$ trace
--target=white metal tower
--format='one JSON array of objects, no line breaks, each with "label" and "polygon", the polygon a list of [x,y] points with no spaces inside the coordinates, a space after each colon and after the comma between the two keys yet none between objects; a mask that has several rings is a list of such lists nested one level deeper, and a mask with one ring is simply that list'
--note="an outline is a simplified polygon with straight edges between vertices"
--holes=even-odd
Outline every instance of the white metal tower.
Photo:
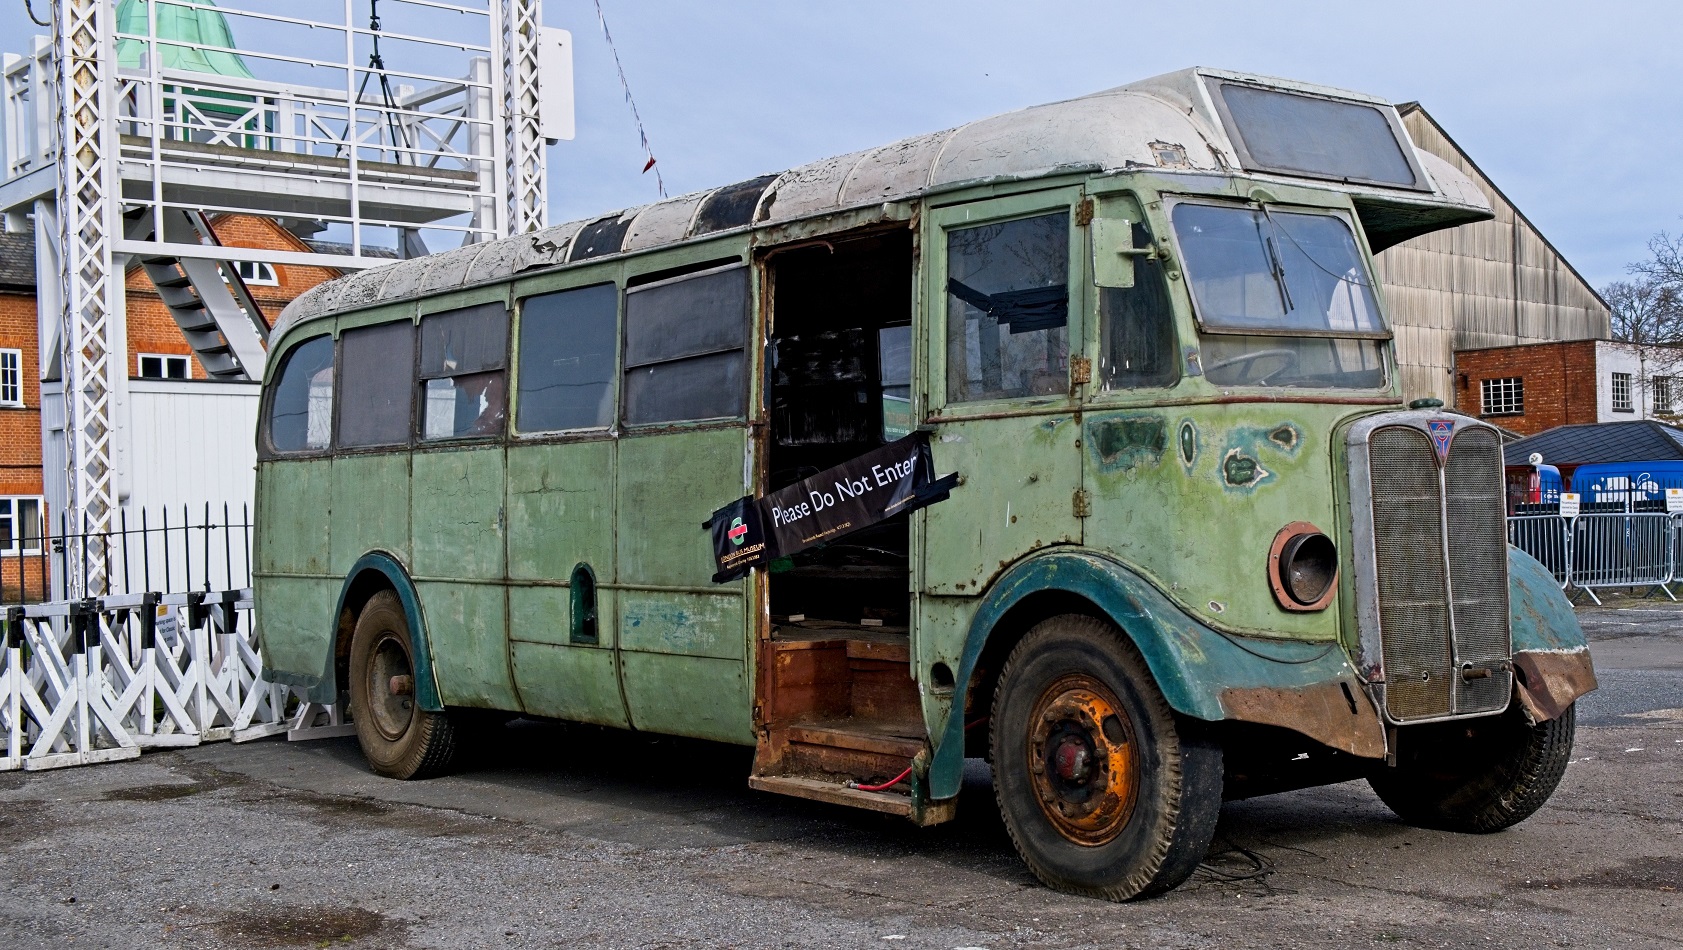
[{"label": "white metal tower", "polygon": [[[4,67],[4,162],[0,209],[14,228],[33,215],[37,239],[43,380],[62,380],[63,511],[92,531],[108,529],[119,499],[114,480],[123,460],[119,433],[127,385],[124,270],[131,261],[142,263],[208,373],[229,380],[260,380],[269,323],[245,290],[235,261],[359,268],[412,255],[541,228],[546,206],[544,135],[570,137],[570,57],[566,33],[541,28],[541,0],[339,0],[337,14],[323,19],[298,14],[336,6],[334,0],[302,6],[279,0],[56,0],[52,42],[39,38],[29,55],[6,55]],[[325,232],[313,253],[221,246],[207,218],[222,213],[262,215]],[[92,547],[67,578],[72,596],[105,591],[105,555]],[[545,121],[543,81],[552,84],[550,100],[565,122]]]}]

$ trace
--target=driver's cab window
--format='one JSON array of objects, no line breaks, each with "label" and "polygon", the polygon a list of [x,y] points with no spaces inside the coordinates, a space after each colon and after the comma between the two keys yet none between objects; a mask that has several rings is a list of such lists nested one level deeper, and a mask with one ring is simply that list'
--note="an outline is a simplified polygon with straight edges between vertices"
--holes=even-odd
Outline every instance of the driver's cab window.
[{"label": "driver's cab window", "polygon": [[1061,394],[1068,391],[1070,289],[1069,284],[1070,216],[1066,209],[1051,213],[947,230],[946,286],[947,316],[947,400],[959,402]]},{"label": "driver's cab window", "polygon": [[[1168,387],[1178,381],[1180,375],[1172,306],[1160,258],[1154,254],[1135,258],[1132,286],[1099,288],[1099,323],[1102,336],[1099,367],[1102,389],[1109,390]],[[1131,223],[1132,248],[1151,248],[1153,237],[1141,222]]]}]

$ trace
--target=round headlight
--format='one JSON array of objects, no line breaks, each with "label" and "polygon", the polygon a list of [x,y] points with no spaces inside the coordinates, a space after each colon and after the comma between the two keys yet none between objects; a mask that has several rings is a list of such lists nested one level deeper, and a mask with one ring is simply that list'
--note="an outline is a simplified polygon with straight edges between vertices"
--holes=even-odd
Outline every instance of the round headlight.
[{"label": "round headlight", "polygon": [[1309,522],[1296,522],[1286,526],[1277,534],[1271,547],[1269,559],[1269,580],[1277,601],[1283,608],[1293,611],[1312,611],[1324,609],[1330,601],[1335,590],[1337,575],[1337,553],[1333,541]]}]

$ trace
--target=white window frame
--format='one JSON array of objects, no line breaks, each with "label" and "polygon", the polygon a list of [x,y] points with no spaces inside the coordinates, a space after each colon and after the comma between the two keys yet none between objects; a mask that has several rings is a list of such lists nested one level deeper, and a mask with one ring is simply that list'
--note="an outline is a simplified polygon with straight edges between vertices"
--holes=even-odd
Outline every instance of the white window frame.
[{"label": "white window frame", "polygon": [[1524,415],[1524,404],[1523,376],[1511,376],[1480,380],[1480,414],[1485,416]]},{"label": "white window frame", "polygon": [[[266,262],[242,261],[227,262],[241,278],[242,282],[249,286],[279,286],[278,273],[273,265]],[[224,282],[228,282],[225,275]]]},{"label": "white window frame", "polygon": [[21,408],[25,406],[23,398],[23,378],[22,369],[23,361],[21,349],[6,348],[0,350],[0,407]]},{"label": "white window frame", "polygon": [[26,496],[0,496],[0,502],[10,503],[0,507],[0,521],[9,523],[11,541],[5,546],[0,546],[0,554],[25,555],[41,554],[41,547],[26,548],[21,545],[24,534],[20,527],[21,502],[33,502],[40,521],[37,526],[37,537],[45,540],[45,519],[41,517],[44,505],[42,496]]},{"label": "white window frame", "polygon": [[[173,354],[138,353],[136,357],[136,377],[143,379],[178,380],[188,380],[192,378],[191,358],[185,355]],[[164,374],[160,376],[148,376],[144,374],[142,367],[145,359],[158,359],[163,361]],[[178,377],[169,375],[168,370],[170,361],[179,361],[184,368],[184,374]]]},{"label": "white window frame", "polygon": [[1652,380],[1652,403],[1653,411],[1657,413],[1669,413],[1673,412],[1675,393],[1673,388],[1674,378],[1669,376],[1655,376]]},{"label": "white window frame", "polygon": [[1611,409],[1616,412],[1634,412],[1634,407],[1632,401],[1632,374],[1623,372],[1612,372],[1611,377],[1610,391]]}]

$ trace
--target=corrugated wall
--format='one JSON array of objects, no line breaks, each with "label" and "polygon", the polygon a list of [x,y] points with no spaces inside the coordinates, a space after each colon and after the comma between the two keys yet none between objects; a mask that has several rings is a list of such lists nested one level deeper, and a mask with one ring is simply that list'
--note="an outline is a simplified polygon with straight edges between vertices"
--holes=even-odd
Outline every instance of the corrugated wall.
[{"label": "corrugated wall", "polygon": [[1408,397],[1434,396],[1452,403],[1454,350],[1559,340],[1605,338],[1609,335],[1609,312],[1591,288],[1501,194],[1423,110],[1410,107],[1402,116],[1414,143],[1464,171],[1492,201],[1495,219],[1450,229],[1404,242],[1377,255],[1377,264],[1397,336],[1397,352],[1405,392]]}]

